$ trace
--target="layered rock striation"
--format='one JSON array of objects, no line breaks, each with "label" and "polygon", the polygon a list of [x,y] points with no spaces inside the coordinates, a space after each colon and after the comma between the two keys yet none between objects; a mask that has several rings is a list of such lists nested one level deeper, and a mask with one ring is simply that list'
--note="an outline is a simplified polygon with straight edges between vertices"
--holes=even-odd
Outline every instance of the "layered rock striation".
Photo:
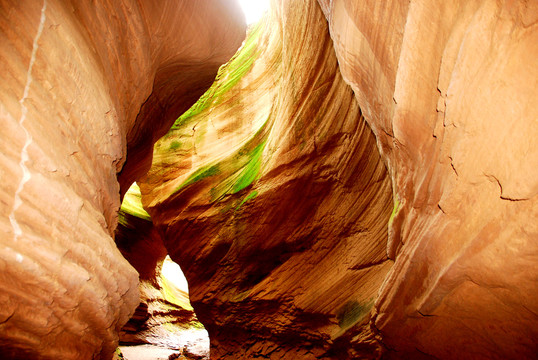
[{"label": "layered rock striation", "polygon": [[536,139],[538,132],[538,66],[538,6],[536,2],[518,1],[513,2],[467,1],[425,3],[418,1],[364,2],[319,0],[326,16],[343,76],[353,89],[365,118],[372,128],[391,175],[398,210],[389,227],[388,255],[396,261],[377,297],[372,325],[379,330],[385,345],[395,357],[478,358],[533,358],[537,352],[538,326],[538,228],[535,220],[538,215],[538,143]]},{"label": "layered rock striation", "polygon": [[[120,183],[122,193],[151,160],[151,146],[181,112],[188,108],[210,85],[219,66],[231,57],[244,37],[244,25],[236,7],[225,1],[138,2],[134,1],[98,2],[45,0],[41,1],[0,1],[0,65],[2,76],[0,87],[0,174],[3,185],[0,194],[0,350],[3,358],[38,359],[67,359],[110,358],[117,345],[118,332],[138,304],[138,274],[121,255],[112,239],[120,203]],[[138,161],[129,161],[135,155]]]},{"label": "layered rock striation", "polygon": [[[347,0],[274,1],[271,13],[249,33],[241,51],[217,73],[217,69],[231,57],[244,37],[244,26],[233,1],[217,0],[161,2],[122,0],[115,3],[47,0],[40,2],[0,0],[0,120],[0,175],[4,185],[0,191],[0,350],[3,357],[16,359],[111,358],[120,331],[139,303],[137,269],[149,304],[158,285],[158,265],[167,252],[182,266],[191,286],[191,302],[210,334],[213,358],[333,359],[360,358],[480,358],[497,359],[534,358],[538,350],[538,225],[537,175],[538,7],[534,1],[459,1],[447,2]],[[141,180],[142,198],[154,224],[143,217],[132,218],[114,243],[120,199],[135,179]],[[146,319],[140,307],[136,320]],[[190,106],[211,86],[196,105]]]},{"label": "layered rock striation", "polygon": [[[449,4],[393,1],[388,3],[319,0],[320,9],[311,2],[275,2],[270,19],[272,31],[259,29],[260,54],[238,83],[227,86],[226,73],[200,106],[181,119],[155,149],[155,160],[143,187],[146,205],[166,232],[165,245],[185,269],[193,287],[193,302],[212,337],[214,356],[226,358],[272,357],[311,358],[387,356],[397,358],[532,358],[537,351],[537,227],[536,136],[537,50],[536,7],[533,2],[458,2]],[[360,130],[355,101],[347,100],[338,72],[351,87],[363,116],[375,133],[375,142]],[[332,42],[327,43],[325,25],[318,19],[319,10],[325,14]],[[332,43],[340,69],[328,75],[332,64]],[[386,177],[392,179],[394,198],[392,205]],[[386,164],[389,175],[385,175],[380,159]]]},{"label": "layered rock striation", "polygon": [[191,303],[209,333],[212,358],[248,359],[256,357],[291,359],[374,357],[379,355],[381,347],[368,324],[370,311],[376,299],[378,290],[392,264],[386,256],[387,225],[393,206],[390,179],[376,147],[375,138],[363,118],[353,93],[341,77],[325,18],[316,2],[282,1],[267,18],[251,30],[240,52],[220,71],[216,82],[194,107],[177,120],[169,133],[156,143],[151,170],[141,180],[142,199],[156,226],[164,235],[163,241],[172,258],[179,263],[189,280]]}]

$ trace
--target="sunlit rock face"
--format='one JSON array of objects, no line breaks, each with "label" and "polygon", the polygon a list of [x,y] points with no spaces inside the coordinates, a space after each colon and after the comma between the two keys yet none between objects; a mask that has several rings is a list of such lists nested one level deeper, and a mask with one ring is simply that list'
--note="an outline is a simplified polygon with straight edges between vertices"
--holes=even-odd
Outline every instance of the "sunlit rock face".
[{"label": "sunlit rock face", "polygon": [[[205,343],[205,353],[209,351],[209,345],[206,332],[197,320],[189,300],[189,296],[185,289],[180,288],[173,280],[166,278],[166,266],[170,266],[171,260],[166,258],[167,252],[163,244],[161,233],[153,226],[150,216],[143,209],[140,200],[140,191],[135,183],[124,196],[119,215],[119,222],[115,234],[115,241],[121,253],[137,271],[139,275],[140,302],[133,315],[125,326],[120,331],[120,344],[152,344],[173,349],[184,350],[192,350],[195,341]],[[181,273],[179,267],[177,271]]]},{"label": "sunlit rock face", "polygon": [[538,197],[538,65],[538,3],[523,1],[458,1],[452,2],[319,0],[327,19],[343,76],[353,89],[365,118],[373,129],[392,178],[399,209],[389,228],[388,254],[395,261],[375,304],[373,324],[379,331],[384,343],[394,357],[416,358],[433,356],[446,359],[463,358],[534,358],[538,350]]},{"label": "sunlit rock face", "polygon": [[[152,142],[165,132],[175,118],[192,104],[210,84],[219,66],[231,57],[244,38],[244,26],[233,1],[126,1],[100,2],[47,0],[43,1],[0,1],[0,68],[3,76],[0,85],[0,174],[3,185],[0,194],[0,351],[2,358],[39,359],[73,359],[110,358],[117,345],[118,331],[127,320],[138,303],[137,274],[116,248],[112,237],[116,224],[120,199],[119,172],[123,192],[133,178],[144,172],[144,163],[149,164]],[[139,157],[134,166],[125,158]]]},{"label": "sunlit rock face", "polygon": [[247,359],[262,357],[293,359],[377,357],[381,347],[369,325],[370,313],[382,282],[392,265],[386,255],[387,225],[393,206],[390,179],[378,152],[374,136],[362,117],[353,92],[341,77],[325,18],[316,2],[285,1],[273,9],[269,17],[251,31],[242,50],[218,75],[218,80],[197,105],[179,119],[168,134],[156,144],[152,168],[140,184],[144,202],[155,224],[164,233],[164,243],[174,260],[179,263],[189,280],[191,301],[199,318],[209,331],[212,358]]}]

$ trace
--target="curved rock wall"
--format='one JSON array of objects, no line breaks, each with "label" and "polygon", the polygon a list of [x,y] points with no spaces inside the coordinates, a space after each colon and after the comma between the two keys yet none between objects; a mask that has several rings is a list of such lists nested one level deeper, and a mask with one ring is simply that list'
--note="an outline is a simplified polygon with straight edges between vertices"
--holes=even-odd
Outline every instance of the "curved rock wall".
[{"label": "curved rock wall", "polygon": [[171,260],[166,258],[167,252],[162,241],[162,236],[153,225],[149,214],[143,210],[138,186],[134,183],[124,196],[119,214],[119,223],[115,233],[115,241],[121,253],[139,274],[140,302],[133,315],[120,331],[120,344],[151,344],[174,349],[191,350],[198,334],[199,342],[204,342],[206,353],[209,349],[209,343],[206,332],[198,321],[189,300],[189,294],[182,289],[178,288],[174,282],[166,278],[165,266],[170,266]]},{"label": "curved rock wall", "polygon": [[[388,358],[533,358],[537,352],[538,194],[537,157],[538,9],[535,1],[456,1],[450,2],[321,0],[317,1],[274,1],[274,9],[199,105],[185,114],[156,148],[153,165],[143,184],[144,200],[165,238],[165,247],[186,271],[198,315],[210,332],[214,358],[377,358],[383,351]],[[163,2],[123,0],[115,3],[47,0],[41,2],[0,0],[0,120],[0,174],[3,185],[0,195],[0,350],[6,358],[110,358],[117,343],[117,333],[137,305],[137,274],[118,251],[112,240],[121,193],[150,167],[152,143],[210,86],[218,67],[232,55],[245,34],[236,8],[221,0]]]},{"label": "curved rock wall", "polygon": [[[144,170],[143,166],[124,164],[125,158],[151,148],[152,143],[210,84],[219,66],[234,54],[244,35],[244,26],[236,8],[224,1],[140,2],[127,0],[110,3],[100,2],[46,0],[42,1],[0,1],[0,68],[3,76],[0,85],[0,174],[3,185],[0,194],[0,352],[4,358],[59,359],[110,358],[117,344],[117,332],[127,320],[138,303],[137,274],[119,252],[112,239],[120,203],[120,188],[116,174],[121,170],[121,182],[124,187]],[[151,159],[149,150],[145,162]]]},{"label": "curved rock wall", "polygon": [[179,263],[189,280],[191,301],[199,318],[209,332],[212,358],[247,359],[262,357],[277,359],[296,359],[374,357],[379,355],[380,347],[368,324],[370,312],[382,282],[392,265],[386,255],[387,224],[393,206],[390,180],[377,150],[375,139],[362,117],[351,89],[343,82],[322,12],[314,1],[283,1],[262,23],[252,30],[242,50],[218,75],[218,80],[197,105],[179,119],[168,134],[156,143],[152,168],[140,184],[144,202],[154,222],[165,234],[164,242],[172,258]]},{"label": "curved rock wall", "polygon": [[538,228],[536,224],[538,213],[538,120],[538,66],[538,4],[532,1],[380,2],[371,1],[319,0],[328,21],[343,76],[353,89],[366,119],[372,128],[390,171],[399,205],[397,213],[389,228],[389,256],[396,260],[375,304],[376,314],[372,324],[379,330],[385,345],[394,351],[394,356],[416,358],[429,355],[439,358],[533,358],[537,352],[538,326]]}]

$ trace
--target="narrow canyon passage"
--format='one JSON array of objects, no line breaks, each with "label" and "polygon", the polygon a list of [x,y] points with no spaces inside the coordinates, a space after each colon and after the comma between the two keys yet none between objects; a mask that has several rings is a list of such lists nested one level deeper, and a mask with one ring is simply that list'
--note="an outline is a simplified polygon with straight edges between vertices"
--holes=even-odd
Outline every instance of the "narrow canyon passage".
[{"label": "narrow canyon passage", "polygon": [[[534,359],[538,351],[538,147],[538,5],[535,1],[436,1],[272,0],[268,14],[247,29],[236,0],[156,1],[0,0],[0,177],[0,347],[0,359],[119,359],[119,345],[152,344],[195,358],[226,359]],[[181,266],[189,283],[188,294],[167,280],[162,269],[173,261]],[[204,342],[205,353],[194,348]]]},{"label": "narrow canyon passage", "polygon": [[[272,10],[268,16],[250,30],[242,49],[220,70],[215,83],[195,106],[179,118],[168,133],[155,144],[152,168],[139,181],[142,199],[172,258],[180,264],[189,280],[191,301],[198,317],[210,333],[211,355],[217,358],[252,358],[262,356],[277,358],[340,358],[344,356],[377,356],[381,351],[369,326],[369,314],[380,286],[392,264],[386,256],[387,226],[393,206],[390,179],[377,149],[375,138],[363,118],[352,91],[340,75],[326,21],[317,3],[288,3]],[[360,334],[362,342],[355,351],[349,341]],[[296,31],[308,27],[310,31]]]},{"label": "narrow canyon passage", "polygon": [[189,300],[188,284],[179,266],[170,259],[163,244],[162,236],[153,225],[151,217],[142,207],[139,189],[135,182],[125,194],[119,214],[119,223],[115,235],[115,241],[122,254],[139,273],[140,302],[130,320],[122,328],[119,335],[121,352],[126,360],[150,359],[154,356],[167,359],[169,355],[179,354],[192,358],[209,358],[209,340],[207,332],[197,319]]},{"label": "narrow canyon passage", "polygon": [[[378,357],[381,351],[368,325],[369,316],[378,290],[392,263],[386,256],[387,225],[393,205],[389,178],[377,150],[374,137],[363,118],[351,89],[342,81],[325,19],[316,3],[290,4],[279,11],[289,14],[287,22],[275,28],[282,14],[275,8],[259,23],[250,28],[242,48],[219,72],[216,81],[195,105],[178,119],[167,134],[155,144],[152,168],[139,181],[148,215],[141,206],[124,206],[131,231],[125,233],[121,215],[116,241],[126,257],[143,277],[154,278],[154,266],[168,253],[181,264],[190,282],[190,298],[197,315],[209,332],[212,357],[217,358],[251,358],[261,356],[277,358],[336,358],[359,355],[348,342],[359,333],[364,341],[359,347],[363,356]],[[293,27],[308,25],[313,31],[294,34]],[[162,244],[155,261],[148,260],[157,243]],[[142,338],[153,337],[157,330],[138,335]],[[150,343],[166,342],[152,338]],[[148,266],[149,272],[139,266]],[[141,287],[143,297],[147,290]]]}]

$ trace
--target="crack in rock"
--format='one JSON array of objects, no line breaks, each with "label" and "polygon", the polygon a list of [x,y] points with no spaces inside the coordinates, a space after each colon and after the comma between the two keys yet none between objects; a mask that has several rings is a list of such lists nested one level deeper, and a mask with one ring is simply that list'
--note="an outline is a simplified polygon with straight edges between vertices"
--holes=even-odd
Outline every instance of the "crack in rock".
[{"label": "crack in rock", "polygon": [[503,195],[503,187],[500,181],[496,176],[492,175],[484,174],[487,178],[491,179],[497,183],[500,189],[500,199],[514,202],[521,201],[529,200],[529,198],[513,198],[506,196]]}]

